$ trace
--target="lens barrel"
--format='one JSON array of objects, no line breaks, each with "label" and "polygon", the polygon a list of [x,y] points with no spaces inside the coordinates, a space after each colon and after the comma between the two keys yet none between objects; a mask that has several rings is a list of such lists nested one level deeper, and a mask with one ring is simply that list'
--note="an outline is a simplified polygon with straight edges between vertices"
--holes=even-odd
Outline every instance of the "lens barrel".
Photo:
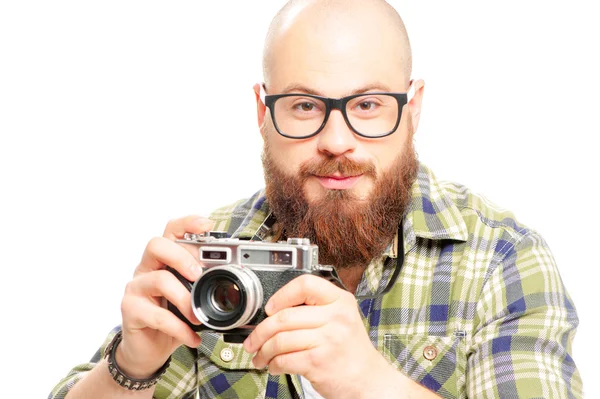
[{"label": "lens barrel", "polygon": [[210,268],[195,282],[191,291],[193,312],[201,323],[207,327],[217,330],[225,331],[244,326],[250,322],[262,305],[263,299],[263,290],[259,279],[251,269],[237,265],[225,265]]}]

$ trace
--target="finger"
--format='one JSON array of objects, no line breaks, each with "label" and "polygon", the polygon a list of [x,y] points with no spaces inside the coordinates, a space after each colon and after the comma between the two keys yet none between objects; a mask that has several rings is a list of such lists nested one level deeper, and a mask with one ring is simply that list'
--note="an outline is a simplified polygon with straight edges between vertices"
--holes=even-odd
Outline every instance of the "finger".
[{"label": "finger", "polygon": [[265,319],[255,327],[254,331],[248,336],[244,342],[244,347],[247,352],[252,353],[257,351],[270,339],[278,333],[285,331],[308,329],[313,329],[326,324],[329,319],[329,313],[325,307],[301,306],[286,308]]},{"label": "finger", "polygon": [[342,293],[346,292],[323,278],[313,275],[306,274],[294,279],[280,289],[270,298],[265,307],[265,310],[268,315],[272,315],[285,308],[306,304],[307,305],[325,305],[336,301]]},{"label": "finger", "polygon": [[139,296],[154,297],[164,297],[175,306],[179,309],[182,314],[191,322],[195,324],[201,324],[193,312],[191,302],[191,294],[179,281],[171,272],[164,270],[160,270],[149,273],[146,273],[132,280],[126,287],[126,294],[130,294]]},{"label": "finger", "polygon": [[[195,215],[173,220],[168,223],[163,234],[165,238],[173,241],[184,238],[185,233],[203,233],[211,230],[214,226],[214,222],[210,219]],[[197,259],[198,257],[198,245],[189,245],[178,243],[181,245]]]},{"label": "finger", "polygon": [[192,254],[181,246],[166,238],[162,237],[156,237],[150,240],[143,254],[141,263],[137,268],[135,274],[151,272],[157,270],[164,269],[165,265],[168,265],[175,269],[188,280],[195,281],[202,273],[202,268]]},{"label": "finger", "polygon": [[294,352],[311,350],[317,346],[317,339],[318,333],[313,329],[307,329],[303,330],[285,331],[275,335],[264,344],[252,360],[256,368],[263,368],[271,363],[273,358],[285,354]]},{"label": "finger", "polygon": [[313,356],[310,351],[306,350],[304,351],[290,352],[275,356],[268,364],[269,370],[269,374],[273,375],[290,374],[302,375],[306,377],[310,372],[312,367],[311,364],[311,357]]},{"label": "finger", "polygon": [[214,222],[207,218],[195,215],[191,215],[183,218],[173,220],[168,223],[162,236],[171,240],[182,239],[185,233],[195,233],[197,234],[209,231],[213,228]]},{"label": "finger", "polygon": [[123,322],[129,324],[129,328],[139,329],[148,328],[159,331],[191,347],[197,347],[200,343],[200,337],[186,324],[171,312],[157,305],[145,298],[130,296],[123,297],[122,306]]}]

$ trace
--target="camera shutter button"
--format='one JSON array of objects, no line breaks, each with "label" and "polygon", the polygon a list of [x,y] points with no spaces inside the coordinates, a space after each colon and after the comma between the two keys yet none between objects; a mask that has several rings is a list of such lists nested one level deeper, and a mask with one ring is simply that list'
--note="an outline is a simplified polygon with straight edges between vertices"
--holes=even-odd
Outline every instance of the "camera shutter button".
[{"label": "camera shutter button", "polygon": [[220,358],[225,362],[230,362],[234,357],[234,353],[232,349],[230,348],[223,348],[220,353]]}]

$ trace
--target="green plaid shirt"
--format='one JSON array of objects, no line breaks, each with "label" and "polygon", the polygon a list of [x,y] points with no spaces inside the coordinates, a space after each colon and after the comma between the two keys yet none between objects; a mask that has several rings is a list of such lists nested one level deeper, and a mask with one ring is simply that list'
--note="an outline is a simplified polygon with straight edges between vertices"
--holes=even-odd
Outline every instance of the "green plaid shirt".
[{"label": "green plaid shirt", "polygon": [[[578,320],[574,306],[564,287],[548,246],[538,233],[518,223],[512,214],[497,207],[460,185],[437,181],[430,170],[422,165],[412,189],[412,201],[403,222],[405,262],[393,289],[382,297],[357,301],[367,331],[373,344],[386,359],[409,377],[445,398],[582,398],[582,383],[571,354],[571,346]],[[252,366],[251,357],[239,344],[226,344],[218,334],[203,332],[201,346],[195,350],[182,346],[173,355],[170,367],[157,386],[154,398],[193,398],[197,391],[200,398],[300,398],[304,395],[297,375],[273,376]],[[263,190],[248,199],[218,210],[212,214],[216,230],[226,230],[234,237],[254,237],[269,212]],[[384,289],[393,270],[383,265],[386,257],[396,257],[391,244],[383,257],[372,262],[365,271],[355,295],[376,294]],[[71,387],[104,356],[105,347],[120,327],[116,327],[90,362],[75,367],[54,389],[49,398],[63,398]],[[221,351],[228,348],[233,351],[233,359],[227,362],[220,357]]]}]

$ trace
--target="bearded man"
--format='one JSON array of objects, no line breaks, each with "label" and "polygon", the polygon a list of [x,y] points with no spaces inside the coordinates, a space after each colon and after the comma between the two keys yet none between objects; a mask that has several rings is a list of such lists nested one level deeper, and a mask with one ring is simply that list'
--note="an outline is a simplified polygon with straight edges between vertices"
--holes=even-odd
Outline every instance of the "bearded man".
[{"label": "bearded man", "polygon": [[[258,122],[264,143],[263,162],[267,187],[245,200],[218,210],[208,218],[192,216],[168,223],[163,237],[151,239],[122,300],[123,325],[114,329],[91,362],[75,368],[53,391],[50,398],[192,398],[291,398],[582,397],[581,379],[571,356],[571,344],[578,321],[573,305],[563,286],[548,247],[538,233],[518,223],[510,212],[500,211],[461,185],[441,182],[417,158],[412,144],[419,122],[425,82],[411,78],[411,48],[402,20],[391,6],[381,0],[302,0],[288,2],[273,20],[266,41],[264,55],[264,83],[255,85]],[[265,305],[267,316],[241,344],[225,342],[222,334],[206,330],[199,334],[162,304],[166,298],[195,326],[200,323],[192,309],[189,291],[166,269],[167,265],[192,282],[203,273],[197,248],[173,242],[188,233],[203,233],[212,229],[226,231],[232,238],[272,241],[304,236],[319,247],[319,263],[335,265],[345,289],[311,273],[295,278],[276,292]]]}]

